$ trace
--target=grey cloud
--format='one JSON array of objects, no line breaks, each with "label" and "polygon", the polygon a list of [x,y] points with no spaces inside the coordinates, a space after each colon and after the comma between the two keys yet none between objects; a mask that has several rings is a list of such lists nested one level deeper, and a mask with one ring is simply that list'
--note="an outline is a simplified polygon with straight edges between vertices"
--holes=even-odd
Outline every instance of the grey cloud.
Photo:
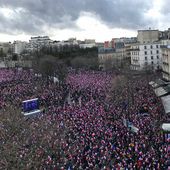
[{"label": "grey cloud", "polygon": [[144,13],[152,6],[151,1],[145,0],[104,0],[106,1],[101,0],[100,3],[100,5],[93,2],[91,9],[92,10],[96,11],[97,14],[99,14],[102,20],[112,27],[112,26],[117,27],[125,28],[136,29],[147,25],[149,21],[145,18],[144,17]]},{"label": "grey cloud", "polygon": [[[162,17],[166,22],[170,22],[170,11],[169,4],[169,0],[163,0],[162,3],[163,3],[161,9],[161,11],[160,11],[163,17]],[[169,26],[170,28],[170,25],[168,25]]]},{"label": "grey cloud", "polygon": [[163,0],[162,3],[161,12],[163,15],[170,14],[169,1],[170,0]]},{"label": "grey cloud", "polygon": [[23,32],[31,34],[36,34],[43,33],[42,26],[47,25],[55,28],[56,27],[61,29],[66,28],[78,29],[75,24],[76,19],[79,17],[81,12],[91,12],[99,16],[104,23],[111,27],[115,27],[131,29],[137,29],[142,27],[146,27],[148,25],[152,23],[144,17],[144,12],[146,12],[152,5],[150,1],[146,0],[0,0],[0,7],[8,7],[12,9],[22,8],[25,10],[20,12],[20,16],[16,19],[7,19],[0,15],[0,32],[4,32],[13,33]]},{"label": "grey cloud", "polygon": [[18,16],[10,18],[11,19],[7,19],[3,16],[0,16],[0,32],[11,34],[15,35],[16,34],[25,32],[29,34],[35,34],[42,30],[40,28],[39,30],[39,25],[41,25],[44,23],[38,18],[37,18],[29,13],[27,12],[22,12],[22,14]]}]

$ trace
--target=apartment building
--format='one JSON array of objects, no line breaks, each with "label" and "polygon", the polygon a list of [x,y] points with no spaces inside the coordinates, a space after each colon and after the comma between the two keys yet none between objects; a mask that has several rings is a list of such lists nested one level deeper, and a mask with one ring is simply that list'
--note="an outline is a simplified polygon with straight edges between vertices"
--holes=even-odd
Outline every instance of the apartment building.
[{"label": "apartment building", "polygon": [[52,42],[52,40],[47,36],[39,36],[35,37],[31,37],[31,39],[29,41],[29,45],[27,46],[27,50],[31,51],[35,50],[39,50],[44,46],[49,46],[50,42]]},{"label": "apartment building", "polygon": [[131,69],[135,70],[150,69],[156,70],[161,68],[162,64],[162,56],[160,47],[160,43],[159,42],[156,42],[152,43],[144,43],[146,44],[138,43],[131,46]]},{"label": "apartment building", "polygon": [[170,45],[163,45],[165,46],[161,46],[162,54],[162,75],[164,80],[169,81],[170,81]]},{"label": "apartment building", "polygon": [[109,65],[109,67],[110,67],[114,68],[113,67],[117,68],[121,67],[122,64],[125,58],[125,53],[126,55],[125,48],[99,48],[98,51],[99,67],[104,69],[108,69],[106,68],[107,66],[105,65]]},{"label": "apartment building", "polygon": [[13,53],[20,55],[26,48],[26,47],[28,43],[26,42],[18,41],[14,41],[13,46]]},{"label": "apartment building", "polygon": [[12,46],[10,42],[0,42],[0,52],[4,54],[6,54],[10,51],[8,50],[11,50]]},{"label": "apartment building", "polygon": [[138,30],[137,41],[142,44],[148,43],[152,43],[158,41],[159,41],[159,30],[154,30],[148,29],[150,30]]},{"label": "apartment building", "polygon": [[98,54],[99,68],[106,69],[107,69],[106,66],[107,68],[106,64],[109,63],[109,64],[112,68],[113,64],[114,59],[115,61],[116,56],[115,49],[111,48],[99,48],[98,50]]},{"label": "apartment building", "polygon": [[168,28],[168,30],[163,31],[159,31],[159,37],[161,40],[165,40],[170,39],[170,28]]}]

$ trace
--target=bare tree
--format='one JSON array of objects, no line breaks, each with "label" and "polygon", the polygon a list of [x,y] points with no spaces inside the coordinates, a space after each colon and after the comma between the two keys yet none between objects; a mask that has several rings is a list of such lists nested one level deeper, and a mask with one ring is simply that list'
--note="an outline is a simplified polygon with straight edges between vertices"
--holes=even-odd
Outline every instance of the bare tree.
[{"label": "bare tree", "polygon": [[39,66],[39,70],[41,74],[42,72],[42,75],[47,77],[52,76],[54,76],[55,71],[56,59],[52,56],[47,56],[43,57],[40,61]]},{"label": "bare tree", "polygon": [[88,57],[90,58],[84,57],[77,57],[71,60],[71,65],[75,68],[92,68],[93,69],[98,68],[98,58],[92,57],[93,58]]},{"label": "bare tree", "polygon": [[58,77],[59,81],[63,82],[64,81],[67,74],[67,68],[63,61],[61,60],[60,60],[55,57],[51,55],[44,55],[40,57],[38,55],[36,58],[34,57],[33,67],[36,72],[42,74],[43,77],[49,79],[47,78],[54,77]]},{"label": "bare tree", "polygon": [[104,69],[107,70],[111,70],[113,67],[112,61],[113,62],[111,58],[110,58],[104,61]]}]

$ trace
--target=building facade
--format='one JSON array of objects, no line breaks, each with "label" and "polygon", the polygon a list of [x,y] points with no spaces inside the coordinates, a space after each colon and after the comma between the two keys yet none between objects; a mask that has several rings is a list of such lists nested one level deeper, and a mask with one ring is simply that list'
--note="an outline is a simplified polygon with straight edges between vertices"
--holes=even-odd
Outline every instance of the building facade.
[{"label": "building facade", "polygon": [[158,43],[154,42],[156,43],[150,43],[144,44],[138,43],[131,46],[131,69],[134,70],[150,69],[155,70],[160,69],[162,66],[162,56],[160,47],[160,43],[156,42]]},{"label": "building facade", "polygon": [[13,53],[20,55],[26,48],[27,44],[27,42],[18,41],[14,41],[13,46]]},{"label": "building facade", "polygon": [[38,36],[36,37],[31,37],[30,41],[29,39],[29,45],[28,43],[27,49],[28,51],[39,50],[43,47],[46,46],[46,47],[50,45],[50,41],[51,42],[53,41],[47,36]]},{"label": "building facade", "polygon": [[84,49],[87,48],[91,48],[96,47],[96,43],[83,43],[79,44],[79,47]]},{"label": "building facade", "polygon": [[163,45],[165,46],[161,46],[162,54],[162,75],[164,80],[169,81],[170,81],[170,46]]},{"label": "building facade", "polygon": [[103,69],[105,70],[109,68],[109,69],[113,67],[113,62],[115,61],[116,57],[115,49],[111,48],[99,48],[98,50],[98,54],[99,68]]},{"label": "building facade", "polygon": [[0,42],[0,53],[7,54],[9,51],[10,50],[12,49],[12,46],[10,42]]},{"label": "building facade", "polygon": [[168,28],[168,30],[163,31],[159,31],[159,37],[161,40],[165,40],[170,39],[170,28]]},{"label": "building facade", "polygon": [[87,48],[91,48],[96,47],[96,44],[95,39],[85,39],[85,40],[79,43],[79,47],[81,48],[85,48],[83,49]]},{"label": "building facade", "polygon": [[148,43],[152,43],[158,41],[159,41],[159,30],[154,30],[148,29],[150,30],[138,30],[137,41],[142,44]]},{"label": "building facade", "polygon": [[161,45],[166,46],[170,44],[170,39],[163,39],[160,41]]},{"label": "building facade", "polygon": [[98,54],[99,66],[100,68],[107,69],[115,68],[117,69],[121,67],[124,59],[125,59],[125,48],[121,48],[117,49],[113,48],[99,48],[98,50]]}]

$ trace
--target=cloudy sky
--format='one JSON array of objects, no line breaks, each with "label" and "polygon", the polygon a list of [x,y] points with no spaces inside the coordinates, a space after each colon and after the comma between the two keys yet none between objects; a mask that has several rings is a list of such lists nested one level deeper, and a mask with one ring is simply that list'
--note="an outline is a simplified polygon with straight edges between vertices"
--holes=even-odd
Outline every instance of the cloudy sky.
[{"label": "cloudy sky", "polygon": [[113,38],[126,36],[129,37],[137,35],[137,29],[146,29],[150,28],[164,30],[170,27],[170,15],[169,0],[0,0],[0,41],[29,40],[30,36],[47,35],[54,40],[65,40],[71,37],[75,37],[82,40],[86,38],[92,38],[101,41],[110,40]]}]

